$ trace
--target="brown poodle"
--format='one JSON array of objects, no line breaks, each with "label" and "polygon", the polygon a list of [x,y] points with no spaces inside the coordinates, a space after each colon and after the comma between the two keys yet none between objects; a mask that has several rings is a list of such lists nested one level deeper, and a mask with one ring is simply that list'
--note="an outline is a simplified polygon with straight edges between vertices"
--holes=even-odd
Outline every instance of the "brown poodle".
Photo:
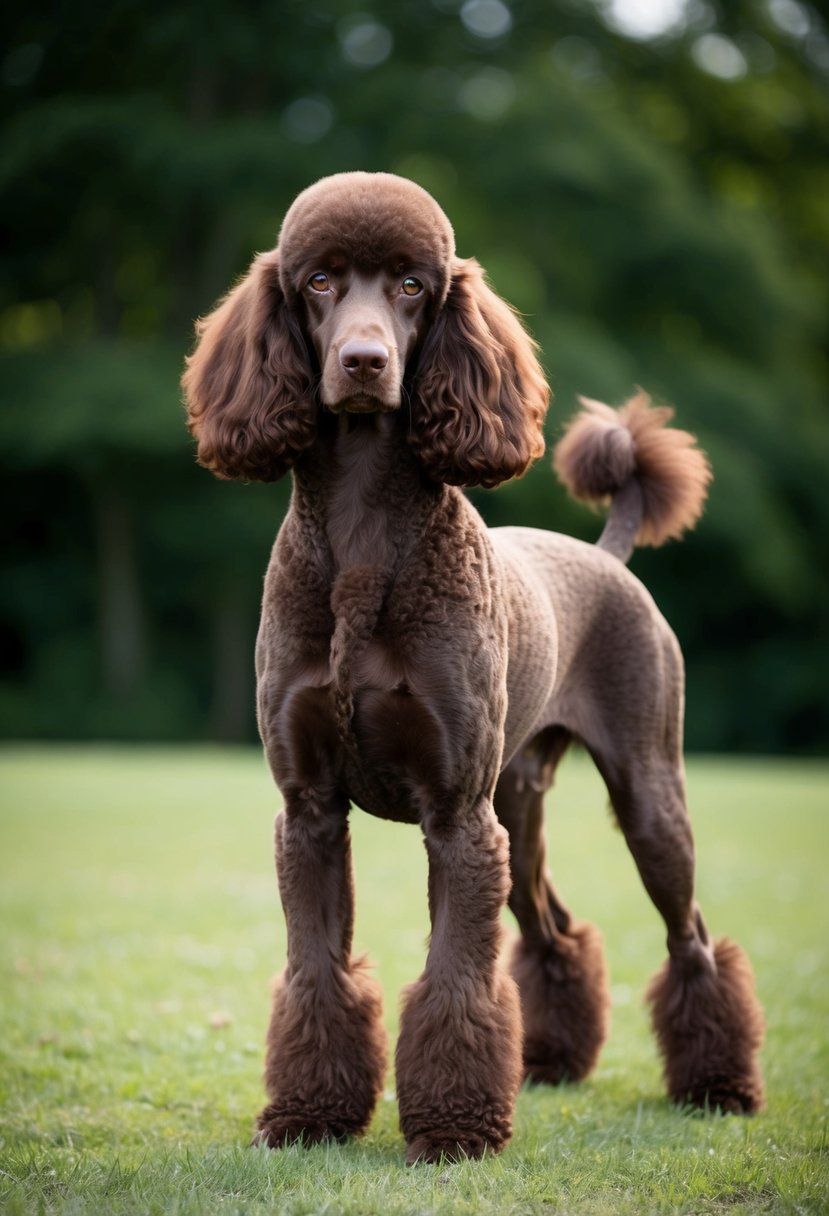
[{"label": "brown poodle", "polygon": [[[543,796],[571,739],[587,747],[603,777],[643,883],[666,924],[669,960],[650,987],[653,1020],[673,1100],[732,1111],[754,1111],[763,1103],[757,1056],[763,1025],[748,961],[734,943],[710,940],[693,893],[694,853],[684,796],[682,748],[683,669],[678,644],[647,592],[624,566],[635,542],[659,544],[697,521],[710,473],[701,451],[640,393],[619,412],[589,401],[557,449],[556,469],[575,495],[611,501],[609,520],[596,547],[550,532],[513,527],[488,531],[458,486],[494,486],[523,472],[541,453],[548,392],[532,343],[514,314],[489,288],[476,261],[456,258],[451,224],[426,191],[387,174],[347,173],[322,180],[297,197],[284,221],[276,250],[256,257],[248,274],[201,325],[183,382],[200,462],[221,477],[272,481],[292,470],[294,494],[267,572],[257,653],[259,725],[270,766],[285,802],[276,822],[276,866],[288,933],[288,964],[273,1000],[265,1078],[270,1101],[259,1117],[259,1141],[272,1146],[361,1133],[370,1120],[387,1068],[379,985],[352,955],[354,901],[348,823],[351,802],[374,815],[420,825],[428,854],[431,936],[426,969],[405,995],[396,1063],[400,1119],[411,1162],[497,1151],[508,1141],[521,1078],[554,1083],[582,1078],[594,1067],[606,1033],[609,1001],[601,938],[595,927],[574,920],[550,885],[542,836]],[[522,931],[508,974],[499,969],[500,913],[507,900]]]}]

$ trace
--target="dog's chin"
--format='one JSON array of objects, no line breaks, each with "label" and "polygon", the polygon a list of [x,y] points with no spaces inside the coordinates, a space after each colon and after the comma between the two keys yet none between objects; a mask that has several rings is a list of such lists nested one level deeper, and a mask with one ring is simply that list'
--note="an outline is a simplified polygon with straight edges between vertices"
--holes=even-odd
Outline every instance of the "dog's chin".
[{"label": "dog's chin", "polygon": [[332,401],[323,401],[325,408],[335,415],[348,414],[366,414],[389,413],[394,412],[399,406],[399,402],[390,402],[369,393],[358,393]]}]

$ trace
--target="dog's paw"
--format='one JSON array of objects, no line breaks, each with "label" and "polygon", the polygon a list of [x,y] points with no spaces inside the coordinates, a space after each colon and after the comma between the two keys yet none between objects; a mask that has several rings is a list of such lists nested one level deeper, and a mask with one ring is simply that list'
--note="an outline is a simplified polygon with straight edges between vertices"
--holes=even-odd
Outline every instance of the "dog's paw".
[{"label": "dog's paw", "polygon": [[668,1092],[674,1102],[705,1110],[736,1114],[751,1114],[763,1108],[763,1082],[758,1057],[764,1034],[764,1017],[756,995],[751,965],[740,947],[725,938],[714,943],[714,966],[706,972],[694,970],[689,974],[671,961],[658,972],[648,991],[654,1029],[663,1059]]},{"label": "dog's paw", "polygon": [[685,1104],[703,1111],[723,1114],[752,1115],[761,1110],[764,1106],[762,1084],[756,1073],[751,1073],[741,1078],[714,1078],[697,1085],[686,1094],[677,1096],[675,1100],[680,1104]]},{"label": "dog's paw", "polygon": [[294,1143],[308,1147],[327,1141],[341,1141],[359,1132],[363,1128],[349,1125],[346,1120],[318,1115],[306,1117],[296,1113],[292,1114],[272,1106],[267,1106],[257,1118],[257,1130],[251,1142],[253,1146],[263,1146],[271,1148],[282,1148]]},{"label": "dog's paw", "polygon": [[593,924],[572,924],[568,933],[539,946],[530,946],[523,939],[515,944],[510,970],[519,985],[524,1025],[524,1073],[528,1083],[555,1085],[583,1080],[594,1068],[608,1033],[610,1002],[609,985],[601,934]]},{"label": "dog's paw", "polygon": [[418,1164],[435,1164],[441,1161],[454,1162],[466,1159],[479,1159],[487,1153],[498,1153],[506,1141],[506,1136],[493,1143],[482,1133],[449,1131],[425,1132],[415,1136],[407,1146],[406,1164],[410,1166]]}]

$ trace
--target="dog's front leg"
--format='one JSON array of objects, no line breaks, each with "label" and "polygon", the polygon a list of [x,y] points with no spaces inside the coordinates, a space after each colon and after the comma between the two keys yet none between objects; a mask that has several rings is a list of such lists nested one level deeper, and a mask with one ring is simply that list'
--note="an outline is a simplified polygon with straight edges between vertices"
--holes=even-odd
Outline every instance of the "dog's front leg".
[{"label": "dog's front leg", "polygon": [[[278,883],[286,919],[288,946],[288,964],[275,989],[267,1043],[265,1082],[270,1101],[259,1116],[257,1141],[275,1147],[297,1140],[310,1144],[325,1139],[340,1139],[365,1131],[384,1083],[387,1046],[380,985],[351,954],[354,913],[354,898],[347,799],[335,789],[325,757],[327,695],[320,689],[307,689],[290,704],[291,729],[281,733],[294,741],[289,755],[270,755],[285,797],[285,810],[276,819],[275,846]],[[312,783],[308,769],[313,768],[317,777]]]},{"label": "dog's front leg", "polygon": [[521,1016],[516,986],[511,978],[497,969],[501,913],[509,891],[508,841],[488,799],[483,798],[464,813],[438,808],[425,814],[423,824],[429,861],[429,896],[432,930],[428,960],[421,978],[406,990],[396,1061],[400,1123],[408,1144],[407,1163],[436,1161],[440,1158],[479,1157],[487,1151],[498,1152],[511,1136],[513,1110],[522,1075]]}]

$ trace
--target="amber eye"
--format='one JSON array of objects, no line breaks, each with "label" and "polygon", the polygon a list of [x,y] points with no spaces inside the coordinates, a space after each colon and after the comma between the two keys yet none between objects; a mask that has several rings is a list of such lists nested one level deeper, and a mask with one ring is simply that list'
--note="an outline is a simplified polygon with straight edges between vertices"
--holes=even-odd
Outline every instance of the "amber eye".
[{"label": "amber eye", "polygon": [[413,297],[419,295],[423,290],[423,284],[415,277],[409,276],[404,279],[401,286],[402,292],[408,296]]},{"label": "amber eye", "polygon": [[319,272],[311,276],[308,282],[309,286],[316,292],[325,292],[329,290],[330,284],[328,276],[325,273]]}]

